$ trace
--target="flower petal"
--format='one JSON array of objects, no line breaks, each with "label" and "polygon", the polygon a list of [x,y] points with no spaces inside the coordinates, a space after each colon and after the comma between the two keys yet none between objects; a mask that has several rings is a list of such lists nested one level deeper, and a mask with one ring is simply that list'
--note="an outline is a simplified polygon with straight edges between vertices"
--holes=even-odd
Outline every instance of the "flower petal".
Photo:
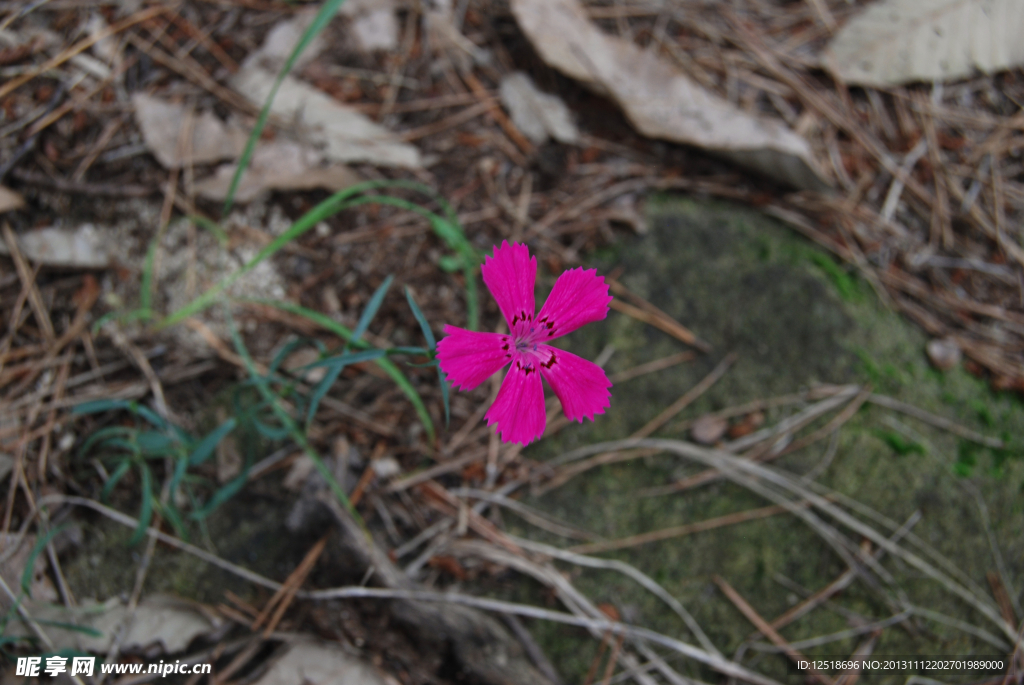
[{"label": "flower petal", "polygon": [[446,336],[437,345],[437,358],[441,369],[453,385],[464,390],[471,390],[490,377],[508,363],[511,358],[509,337],[496,333],[470,331],[447,324],[444,329]]},{"label": "flower petal", "polygon": [[595,269],[585,270],[580,266],[563,272],[558,278],[547,300],[544,304],[536,320],[535,326],[548,329],[537,341],[542,341],[565,335],[587,323],[604,319],[607,315],[612,298],[608,293],[608,286],[603,277],[597,275]]},{"label": "flower petal", "polygon": [[502,245],[495,248],[494,256],[486,256],[481,271],[483,280],[496,301],[511,330],[528,315],[531,319],[535,312],[535,302],[534,291],[537,267],[536,257],[531,257],[526,245],[504,241]]},{"label": "flower petal", "polygon": [[602,414],[610,405],[610,393],[608,389],[612,384],[603,370],[595,364],[563,350],[543,345],[541,350],[544,355],[550,354],[548,360],[539,364],[540,371],[544,378],[551,386],[562,405],[566,419],[582,422],[583,417],[593,420],[596,414]]},{"label": "flower petal", "polygon": [[488,425],[496,424],[502,441],[526,445],[543,435],[546,423],[545,403],[541,378],[535,367],[524,365],[521,360],[515,360],[504,380],[494,403],[484,417]]}]

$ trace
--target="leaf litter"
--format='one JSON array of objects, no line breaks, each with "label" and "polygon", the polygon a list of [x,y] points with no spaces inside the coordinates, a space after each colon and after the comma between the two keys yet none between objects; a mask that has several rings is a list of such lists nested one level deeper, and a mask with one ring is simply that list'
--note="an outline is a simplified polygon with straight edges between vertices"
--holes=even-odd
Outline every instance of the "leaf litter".
[{"label": "leaf litter", "polygon": [[977,72],[991,74],[1024,64],[1024,47],[1020,39],[1020,30],[1024,23],[1024,5],[1012,0],[884,0],[869,5],[844,25],[827,46],[823,61],[827,65],[831,62],[841,78],[848,83],[883,87],[916,81],[929,82],[963,79]]},{"label": "leaf litter", "polygon": [[511,7],[518,22],[546,63],[612,99],[621,106],[632,124],[644,135],[698,146],[722,155],[767,176],[774,177],[801,189],[823,190],[829,185],[804,139],[778,122],[751,115],[703,88],[654,52],[640,49],[630,42],[605,34],[589,20],[582,4],[574,0],[512,0]]},{"label": "leaf litter", "polygon": [[[896,90],[849,95],[805,72],[835,25],[843,26],[855,11],[842,3],[796,3],[781,10],[773,5],[758,16],[758,30],[751,34],[736,16],[696,7],[684,17],[661,6],[588,4],[585,15],[582,6],[563,2],[550,6],[566,11],[551,27],[570,29],[574,49],[549,59],[556,68],[612,99],[643,136],[684,142],[720,155],[746,154],[745,164],[801,188],[830,181],[846,195],[843,204],[822,195],[790,195],[737,174],[732,168],[675,147],[666,155],[623,128],[607,139],[596,136],[580,103],[594,101],[558,92],[568,111],[580,114],[578,147],[569,151],[543,142],[537,157],[530,157],[529,165],[518,166],[516,131],[529,136],[530,125],[507,103],[513,126],[492,126],[496,110],[487,101],[521,56],[513,53],[512,64],[499,42],[492,56],[488,45],[491,17],[500,24],[510,18],[485,3],[440,3],[431,31],[445,52],[468,57],[429,64],[415,34],[399,59],[343,55],[355,65],[327,94],[313,70],[289,78],[277,101],[273,134],[259,143],[242,196],[252,203],[228,222],[235,253],[213,271],[199,276],[196,290],[249,258],[289,223],[289,216],[267,209],[267,190],[285,187],[283,177],[301,178],[306,171],[321,172],[336,165],[365,162],[385,169],[359,168],[370,175],[420,167],[426,154],[441,161],[434,171],[447,197],[459,198],[459,213],[484,247],[513,229],[536,239],[555,271],[614,236],[623,223],[615,218],[615,205],[657,187],[728,197],[764,205],[869,274],[876,273],[879,286],[901,294],[896,304],[916,317],[937,339],[950,340],[973,364],[983,363],[1009,386],[1023,375],[1006,361],[1007,348],[983,344],[989,329],[946,316],[951,301],[941,299],[959,287],[956,308],[977,298],[970,312],[985,319],[1015,323],[1016,304],[978,275],[1016,273],[999,254],[1004,246],[1013,264],[1012,244],[1004,241],[1019,203],[1019,169],[1014,168],[1018,125],[1006,117],[1006,102],[981,80],[935,89],[924,98],[919,93]],[[409,440],[383,444],[379,451],[363,430],[332,413],[331,430],[349,431],[352,439],[375,454],[363,474],[365,503],[394,528],[393,553],[425,571],[429,582],[446,584],[446,578],[476,579],[499,559],[548,585],[580,613],[599,640],[606,618],[591,608],[541,550],[536,557],[511,560],[509,544],[516,545],[480,515],[488,509],[488,501],[444,497],[446,484],[411,490],[411,478],[459,478],[464,483],[488,488],[541,482],[550,477],[548,466],[533,462],[516,450],[491,448],[485,431],[476,430],[471,407],[453,400],[454,416],[466,423],[442,449],[443,459],[431,469],[415,474],[422,453],[411,433]],[[417,276],[419,259],[436,268],[440,255],[428,232],[397,211],[345,218],[353,224],[327,223],[309,241],[293,246],[267,273],[256,274],[239,288],[269,287],[272,294],[299,293],[296,298],[350,324],[371,291],[361,281],[375,277],[376,269],[406,272],[413,281]],[[108,172],[163,188],[168,176],[143,165],[120,166],[115,154],[131,154],[132,139],[117,133],[97,147],[93,163],[99,174],[84,174],[75,182],[61,175],[68,172],[64,155],[81,165],[81,153],[72,151],[69,140],[81,141],[59,125],[37,141],[43,156],[18,163],[9,183],[37,207],[59,206],[47,193],[89,195],[101,185]],[[188,168],[194,164],[210,164],[237,156],[234,119],[192,90],[177,112],[186,113],[195,101],[193,138],[180,154],[181,119],[169,128],[176,134],[152,144],[155,158],[181,175],[181,187],[168,195],[168,205],[223,198],[224,184],[204,195],[207,182],[222,180],[234,167],[213,170]],[[191,49],[218,80],[238,89],[257,108],[308,16],[261,14],[274,20],[262,47],[245,54],[213,29],[219,43],[196,42],[176,57],[179,70]],[[170,301],[179,303],[187,300],[185,282],[220,246],[203,231],[192,237],[187,222],[174,222],[164,236],[160,287],[182,288]],[[639,654],[664,679],[680,677],[645,642],[631,638],[609,662],[609,676],[620,662],[639,682],[654,682],[643,672]],[[774,447],[802,439],[794,433],[807,429],[809,436],[817,436],[813,426],[771,426],[729,438],[745,440],[744,445],[756,457],[773,455]],[[0,373],[21,372],[24,359],[47,359],[31,325],[20,328],[23,337],[2,341]],[[374,378],[360,369],[342,381],[351,401],[368,388],[385,398],[367,407],[390,424],[406,423]],[[151,389],[148,383],[98,384],[88,378],[95,371],[77,360],[68,367],[73,400],[77,389],[128,390],[143,398]],[[50,403],[24,416],[26,431],[44,423],[67,393],[56,373],[44,377],[39,396]],[[442,320],[451,311],[452,286],[429,280],[416,285],[425,294],[430,320]],[[679,112],[649,111],[644,105],[662,90],[691,98]],[[76,69],[86,88],[97,85],[107,72],[69,57],[67,69]],[[529,38],[531,22],[548,10],[525,1],[512,5]],[[311,65],[316,60],[336,60],[342,48],[325,40],[304,56]],[[429,126],[417,147],[392,132],[389,123],[398,117],[399,128]],[[10,112],[39,111],[29,106],[48,93],[13,93]],[[5,302],[16,302],[22,287],[31,294],[31,285],[2,276]],[[287,335],[319,333],[282,317],[268,323]],[[446,536],[448,530],[486,539],[490,548],[475,548]],[[381,345],[409,322],[392,316],[381,330]],[[794,512],[811,501],[808,492],[797,492],[798,502],[780,500],[776,507]],[[242,69],[232,78],[231,61],[215,58],[215,47],[225,45]],[[165,19],[182,31],[174,40],[186,41],[188,22],[183,13]],[[53,293],[68,295],[41,275],[44,294],[37,302],[52,302]],[[14,493],[9,498],[16,503],[13,521],[31,520],[31,513]],[[676,331],[678,325],[635,306],[637,315]],[[819,528],[828,542],[846,551],[857,545]],[[99,336],[100,369],[117,363]],[[118,54],[107,40],[97,54],[112,66]],[[478,107],[473,117],[451,119],[451,107]],[[389,23],[379,13],[370,23],[390,41]],[[199,163],[197,154],[236,149],[233,154]],[[179,377],[157,365],[156,375],[172,388]],[[353,144],[335,123],[347,120],[357,133]],[[971,587],[973,599],[987,617],[993,608]],[[538,51],[547,62],[557,42],[537,43]],[[764,464],[757,476],[777,485],[780,482]],[[329,261],[315,259],[317,249],[345,266],[336,270]],[[202,345],[220,343],[227,337],[220,328]],[[430,84],[431,91],[408,93],[409,83]],[[353,2],[350,29],[365,17]],[[46,454],[48,447],[29,441],[31,455]],[[12,213],[22,236],[32,232],[21,221],[22,214]],[[371,120],[378,112],[390,116],[387,128]],[[908,155],[920,140],[927,141],[924,154]],[[84,98],[105,92],[74,86]],[[423,516],[436,517],[449,527],[436,529]],[[145,223],[144,238],[153,234],[156,216]],[[692,102],[704,102],[713,114],[696,112]],[[608,560],[572,557],[581,563],[611,564]],[[723,132],[732,124],[739,133],[736,142]],[[199,134],[203,130],[215,131],[211,145]],[[10,134],[3,138],[5,160],[12,143]],[[976,233],[961,233],[963,216]],[[38,122],[34,117],[20,130],[31,132]],[[442,498],[425,507],[426,492]],[[132,339],[145,344],[146,336],[129,330]],[[359,52],[376,49],[360,38]],[[61,316],[53,316],[58,332],[65,329]],[[707,654],[715,654],[714,644],[701,642]],[[144,25],[138,35],[157,40]],[[927,201],[945,191],[945,203]],[[752,413],[752,408],[736,408],[737,416]],[[839,411],[831,421],[842,423],[847,418]],[[946,242],[946,233],[956,231],[956,241]],[[93,37],[105,30],[95,21]],[[719,453],[717,467],[730,465]],[[199,22],[202,26],[222,26],[215,21]],[[560,140],[545,123],[544,133]],[[840,210],[853,220],[835,219]],[[320,187],[337,188],[348,180]],[[303,202],[302,192],[288,197]]]}]

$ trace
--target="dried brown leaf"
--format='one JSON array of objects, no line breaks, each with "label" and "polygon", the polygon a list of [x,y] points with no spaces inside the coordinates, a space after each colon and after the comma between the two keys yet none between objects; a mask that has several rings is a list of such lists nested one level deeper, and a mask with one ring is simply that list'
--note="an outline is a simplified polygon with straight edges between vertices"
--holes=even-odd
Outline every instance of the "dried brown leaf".
[{"label": "dried brown leaf", "polygon": [[739,109],[726,100],[704,89],[653,52],[639,48],[631,42],[605,34],[590,22],[583,7],[575,0],[512,0],[511,7],[519,24],[546,63],[616,101],[639,132],[647,136],[701,147],[764,174],[804,189],[824,190],[828,184],[815,162],[806,140],[779,122],[754,116]]},{"label": "dried brown leaf", "polygon": [[1020,37],[1024,26],[1024,3],[1019,0],[883,0],[869,5],[842,28],[829,45],[838,74],[848,83],[885,86],[917,81],[944,81],[970,76],[975,70],[989,73],[1024,64],[1024,40]]}]

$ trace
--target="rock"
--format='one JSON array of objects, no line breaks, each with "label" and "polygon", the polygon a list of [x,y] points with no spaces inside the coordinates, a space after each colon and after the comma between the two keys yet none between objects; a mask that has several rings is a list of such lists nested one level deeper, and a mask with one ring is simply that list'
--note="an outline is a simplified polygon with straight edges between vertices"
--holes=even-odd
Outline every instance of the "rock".
[{"label": "rock", "polygon": [[706,415],[697,419],[691,427],[690,431],[692,440],[700,444],[711,445],[719,441],[725,433],[728,427],[728,422],[723,418],[711,415]]},{"label": "rock", "polygon": [[938,369],[944,371],[948,371],[957,365],[961,361],[962,353],[960,348],[955,341],[948,339],[934,339],[928,342],[926,349],[927,356],[933,365]]}]

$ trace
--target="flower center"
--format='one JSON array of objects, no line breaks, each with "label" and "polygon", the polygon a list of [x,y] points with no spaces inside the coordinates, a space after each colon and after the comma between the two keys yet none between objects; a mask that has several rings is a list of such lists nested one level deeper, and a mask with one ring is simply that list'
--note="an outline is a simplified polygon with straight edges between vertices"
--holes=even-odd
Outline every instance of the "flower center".
[{"label": "flower center", "polygon": [[503,336],[502,348],[505,353],[506,358],[511,359],[523,370],[528,373],[532,372],[538,364],[551,368],[556,361],[554,352],[547,353],[549,348],[540,349],[542,343],[557,336],[557,326],[546,316],[534,321],[534,315],[524,312],[516,313],[512,318],[510,335]]},{"label": "flower center", "polygon": [[520,343],[526,343],[527,347],[540,342],[545,342],[559,335],[555,322],[550,320],[546,315],[535,321],[534,314],[523,311],[514,315],[511,322],[511,335],[515,339],[517,350],[522,351],[519,347]]}]

